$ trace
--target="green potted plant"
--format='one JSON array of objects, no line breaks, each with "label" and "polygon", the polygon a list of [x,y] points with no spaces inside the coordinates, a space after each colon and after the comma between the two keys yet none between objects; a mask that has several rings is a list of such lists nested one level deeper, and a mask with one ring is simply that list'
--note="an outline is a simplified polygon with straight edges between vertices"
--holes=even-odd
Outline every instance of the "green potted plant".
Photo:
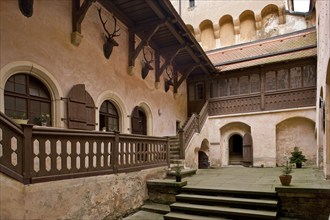
[{"label": "green potted plant", "polygon": [[289,186],[291,182],[292,177],[293,176],[289,174],[292,173],[292,168],[291,163],[290,165],[288,161],[287,161],[285,166],[283,167],[282,171],[282,175],[279,176],[280,181],[283,186]]},{"label": "green potted plant", "polygon": [[50,115],[45,113],[42,113],[39,118],[37,118],[38,123],[43,126],[47,126],[47,122],[48,123],[50,119]]},{"label": "green potted plant", "polygon": [[296,164],[296,168],[300,168],[302,167],[302,163],[308,160],[306,158],[302,153],[303,152],[298,150],[300,149],[298,147],[294,147],[294,148],[293,152],[291,152],[290,163],[292,163]]},{"label": "green potted plant", "polygon": [[176,163],[176,166],[174,168],[175,174],[176,182],[181,182],[182,178],[181,173],[182,168],[179,163]]},{"label": "green potted plant", "polygon": [[20,124],[26,124],[28,123],[28,119],[27,118],[26,113],[20,113],[22,114],[14,113],[11,116],[12,119],[15,123]]}]

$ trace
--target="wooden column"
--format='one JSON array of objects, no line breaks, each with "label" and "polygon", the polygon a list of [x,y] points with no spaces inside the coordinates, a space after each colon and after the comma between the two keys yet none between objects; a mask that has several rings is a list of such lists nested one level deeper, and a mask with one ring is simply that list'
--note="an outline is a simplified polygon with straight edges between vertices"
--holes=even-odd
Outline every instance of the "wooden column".
[{"label": "wooden column", "polygon": [[23,134],[24,136],[22,150],[22,169],[23,183],[26,184],[30,184],[31,182],[31,169],[33,169],[32,149],[32,131],[33,125],[31,124],[24,124],[20,125],[23,127]]}]

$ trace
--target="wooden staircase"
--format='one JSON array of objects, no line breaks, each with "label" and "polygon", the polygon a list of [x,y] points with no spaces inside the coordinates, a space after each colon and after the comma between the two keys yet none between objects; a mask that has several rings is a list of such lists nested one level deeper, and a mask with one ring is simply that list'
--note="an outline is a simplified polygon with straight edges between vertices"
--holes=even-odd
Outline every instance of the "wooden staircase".
[{"label": "wooden staircase", "polygon": [[174,220],[172,219],[181,220],[195,220],[227,219],[277,219],[278,200],[276,192],[263,192],[253,191],[231,190],[227,190],[215,188],[206,188],[185,186],[181,189],[181,193],[176,196],[176,202],[170,205],[170,212],[164,216],[164,220]]}]

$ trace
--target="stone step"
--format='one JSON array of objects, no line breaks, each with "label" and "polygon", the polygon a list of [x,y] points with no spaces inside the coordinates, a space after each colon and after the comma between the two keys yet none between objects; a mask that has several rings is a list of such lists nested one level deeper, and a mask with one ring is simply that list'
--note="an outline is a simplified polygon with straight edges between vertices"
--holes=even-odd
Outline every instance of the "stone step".
[{"label": "stone step", "polygon": [[164,220],[220,220],[225,219],[227,218],[212,217],[197,215],[193,215],[181,213],[172,212],[170,213],[169,213],[164,216]]},{"label": "stone step", "polygon": [[156,203],[148,201],[148,202],[145,203],[141,208],[141,210],[147,211],[155,213],[166,214],[170,212],[170,208],[169,205]]},{"label": "stone step", "polygon": [[203,195],[187,194],[183,193],[176,196],[176,201],[179,202],[195,203],[202,204],[207,205],[205,204],[214,205],[224,205],[234,207],[243,207],[245,208],[250,207],[255,209],[258,208],[277,210],[278,201],[273,199],[262,199],[246,198],[242,198],[223,196],[213,196]]},{"label": "stone step", "polygon": [[223,217],[234,218],[255,219],[276,219],[277,213],[277,211],[256,210],[239,208],[229,207],[217,206],[213,206],[196,204],[192,204],[176,202],[170,205],[171,212],[182,212],[190,214],[205,215],[213,216],[216,217],[218,216]]},{"label": "stone step", "polygon": [[[192,176],[192,175],[196,174],[197,170],[195,169],[182,169],[181,172],[181,177],[184,178],[188,176]],[[175,178],[175,174],[176,175],[174,170],[169,170],[167,173],[167,177],[170,178]]]},{"label": "stone step", "polygon": [[261,199],[270,198],[277,199],[277,193],[273,191],[263,191],[243,190],[234,190],[226,189],[211,187],[202,187],[186,186],[182,188],[182,193],[186,193],[204,195],[221,196],[227,196],[244,198],[248,198]]},{"label": "stone step", "polygon": [[125,220],[162,220],[163,218],[163,214],[156,213],[142,210],[137,211],[139,212],[135,212],[135,213],[124,218],[122,219]]}]

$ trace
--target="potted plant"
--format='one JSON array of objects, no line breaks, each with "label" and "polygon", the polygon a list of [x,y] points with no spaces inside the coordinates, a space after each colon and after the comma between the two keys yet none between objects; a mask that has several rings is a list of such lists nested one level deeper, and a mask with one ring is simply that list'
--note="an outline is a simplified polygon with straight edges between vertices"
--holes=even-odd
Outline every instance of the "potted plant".
[{"label": "potted plant", "polygon": [[47,124],[50,119],[50,115],[48,114],[43,113],[40,115],[41,116],[37,118],[38,123],[43,126],[47,126]]},{"label": "potted plant", "polygon": [[292,177],[293,176],[289,174],[292,173],[292,168],[291,163],[290,165],[288,161],[287,161],[285,166],[283,167],[282,171],[282,175],[279,176],[280,181],[283,186],[289,186],[291,182]]},{"label": "potted plant", "polygon": [[300,149],[298,147],[294,147],[294,151],[292,152],[291,152],[290,163],[292,163],[296,164],[296,168],[300,168],[302,167],[302,163],[308,160],[306,158],[302,153],[303,152],[298,150]]},{"label": "potted plant", "polygon": [[182,178],[181,173],[182,168],[179,163],[176,163],[176,166],[174,168],[175,174],[176,182],[181,182]]},{"label": "potted plant", "polygon": [[13,113],[11,117],[14,122],[18,124],[26,124],[28,123],[28,119],[27,118],[26,113],[16,114],[18,113]]}]

